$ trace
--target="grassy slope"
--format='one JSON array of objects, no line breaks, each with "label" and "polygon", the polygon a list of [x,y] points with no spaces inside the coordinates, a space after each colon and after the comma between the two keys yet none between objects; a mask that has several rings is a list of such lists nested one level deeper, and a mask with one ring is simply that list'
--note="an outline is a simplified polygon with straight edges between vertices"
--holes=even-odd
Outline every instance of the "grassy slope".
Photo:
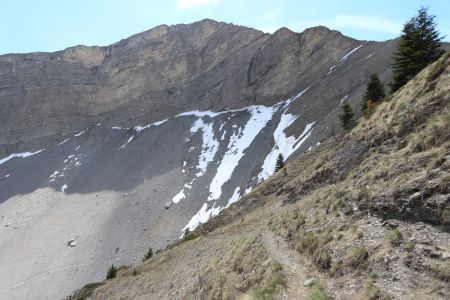
[{"label": "grassy slope", "polygon": [[81,299],[83,293],[97,299],[211,299],[269,299],[273,298],[312,299],[327,299],[333,297],[356,299],[410,298],[425,299],[443,299],[450,294],[450,260],[445,258],[450,252],[450,207],[449,203],[450,185],[450,56],[448,52],[445,57],[422,72],[389,100],[381,104],[370,119],[362,120],[349,134],[331,138],[315,149],[300,156],[286,167],[217,217],[190,233],[186,239],[159,253],[146,262],[120,271],[118,277],[101,285],[80,290],[73,298]]}]

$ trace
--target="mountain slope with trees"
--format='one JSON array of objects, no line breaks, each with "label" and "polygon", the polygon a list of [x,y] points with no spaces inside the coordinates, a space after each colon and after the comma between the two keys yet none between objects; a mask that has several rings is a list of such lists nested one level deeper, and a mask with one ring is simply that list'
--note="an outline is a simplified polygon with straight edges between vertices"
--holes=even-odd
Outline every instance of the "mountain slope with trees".
[{"label": "mountain slope with trees", "polygon": [[262,298],[321,299],[339,298],[354,299],[446,299],[450,293],[450,230],[450,177],[450,60],[450,52],[422,71],[387,101],[379,104],[372,116],[367,119],[362,118],[350,132],[325,141],[319,146],[285,165],[286,172],[278,172],[236,203],[174,244],[156,253],[152,258],[136,266],[119,268],[117,278],[87,286],[76,293],[71,299],[144,299],[148,298],[193,299],[213,298],[226,299],[258,299]]}]

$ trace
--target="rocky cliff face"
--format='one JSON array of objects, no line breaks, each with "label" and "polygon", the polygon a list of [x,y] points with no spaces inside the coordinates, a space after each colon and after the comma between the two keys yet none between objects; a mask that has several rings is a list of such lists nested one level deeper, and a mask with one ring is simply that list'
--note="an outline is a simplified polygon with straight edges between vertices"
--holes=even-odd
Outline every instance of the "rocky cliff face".
[{"label": "rocky cliff face", "polygon": [[[283,28],[271,35],[249,28],[207,20],[192,24],[171,26],[160,26],[105,47],[92,47],[78,46],[52,53],[11,54],[0,56],[0,102],[3,108],[0,113],[0,153],[6,154],[22,147],[23,142],[37,141],[75,132],[95,123],[105,121],[130,127],[139,124],[164,119],[177,113],[196,109],[217,111],[230,108],[240,108],[253,104],[272,104],[295,94],[299,91],[318,82],[341,57],[363,43],[343,36],[338,32],[329,30],[323,27],[313,28],[299,34]],[[367,56],[377,51],[374,55],[382,64],[376,64],[375,70],[364,63],[366,69],[373,71],[383,71],[387,66],[390,51],[389,44],[368,43],[361,52]],[[358,78],[346,78],[346,81],[365,81],[360,73]]]},{"label": "rocky cliff face", "polygon": [[[278,152],[287,157],[314,148],[325,138],[339,131],[335,118],[342,100],[347,99],[357,111],[368,73],[377,72],[384,81],[389,78],[389,64],[395,41],[380,43],[355,40],[323,27],[312,28],[298,34],[283,28],[271,35],[253,29],[207,20],[195,24],[158,27],[106,47],[75,47],[53,53],[11,54],[0,56],[0,201],[5,228],[0,233],[0,259],[4,272],[0,282],[0,296],[8,299],[61,298],[85,283],[102,279],[109,264],[131,264],[139,260],[149,246],[157,249],[179,239],[186,228],[193,229],[236,201],[272,174]],[[76,245],[72,247],[67,242],[73,239]]]}]

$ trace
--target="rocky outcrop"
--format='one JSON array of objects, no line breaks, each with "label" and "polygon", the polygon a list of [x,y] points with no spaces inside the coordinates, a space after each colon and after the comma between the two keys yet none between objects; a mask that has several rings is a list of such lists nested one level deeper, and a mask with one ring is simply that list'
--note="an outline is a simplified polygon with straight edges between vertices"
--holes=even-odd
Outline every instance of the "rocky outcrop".
[{"label": "rocky outcrop", "polygon": [[[49,138],[74,132],[98,122],[109,122],[129,126],[163,119],[182,111],[211,109],[217,111],[228,108],[239,108],[255,103],[269,105],[293,95],[300,90],[318,83],[345,54],[363,43],[323,27],[308,29],[301,33],[295,33],[284,27],[271,35],[249,28],[208,20],[204,20],[193,24],[169,26],[162,25],[105,47],[94,47],[78,46],[52,53],[11,54],[0,56],[0,102],[3,108],[0,112],[0,153],[6,154],[23,147],[24,142],[44,145]],[[382,43],[369,43],[361,53],[367,56],[378,50],[377,69],[381,71],[387,68],[391,50]],[[364,69],[343,78],[347,83],[339,88],[340,94],[352,91],[364,81]],[[322,95],[320,100],[316,96],[309,100],[334,107],[327,103],[331,97]],[[359,77],[355,83],[354,75]]]}]

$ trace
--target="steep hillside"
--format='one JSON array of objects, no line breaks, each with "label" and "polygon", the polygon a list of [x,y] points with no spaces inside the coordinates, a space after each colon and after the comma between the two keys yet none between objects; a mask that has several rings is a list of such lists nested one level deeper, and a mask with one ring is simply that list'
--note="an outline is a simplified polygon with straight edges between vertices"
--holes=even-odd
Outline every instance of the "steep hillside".
[{"label": "steep hillside", "polygon": [[0,276],[0,298],[15,299],[62,298],[88,282],[101,280],[110,262],[129,265],[138,261],[149,247],[161,248],[178,240],[186,228],[192,229],[220,212],[272,174],[276,157],[280,151],[287,158],[315,147],[325,138],[340,131],[335,119],[341,102],[346,99],[357,108],[369,74],[376,71],[385,82],[390,76],[390,58],[397,41],[377,42],[358,41],[323,27],[310,28],[299,34],[284,28],[268,35],[254,29],[207,20],[191,24],[157,27],[106,47],[74,47],[52,53],[8,54],[0,56],[0,203],[2,229],[0,233],[0,263],[4,271]]},{"label": "steep hillside", "polygon": [[375,113],[368,120],[364,119],[348,134],[331,137],[319,146],[293,160],[283,169],[214,218],[144,263],[120,269],[117,278],[90,285],[77,292],[71,299],[211,299],[257,298],[322,299],[333,297],[341,299],[447,299],[450,292],[450,214],[450,84],[450,52],[424,70],[391,98],[378,106]]}]

